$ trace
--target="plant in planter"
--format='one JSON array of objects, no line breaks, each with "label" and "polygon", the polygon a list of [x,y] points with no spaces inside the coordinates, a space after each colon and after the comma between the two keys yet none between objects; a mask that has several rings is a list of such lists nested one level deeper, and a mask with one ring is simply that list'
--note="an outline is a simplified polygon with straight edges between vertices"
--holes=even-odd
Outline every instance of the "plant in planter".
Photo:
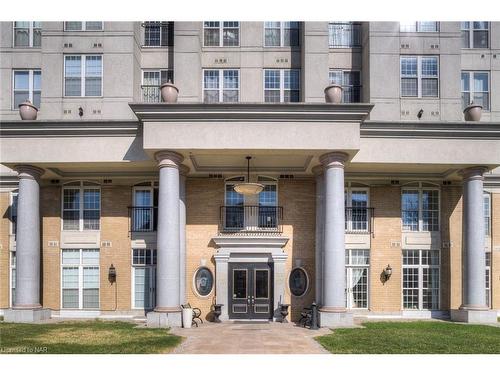
[{"label": "plant in planter", "polygon": [[480,121],[482,113],[482,106],[477,104],[472,103],[463,110],[465,121]]},{"label": "plant in planter", "polygon": [[19,105],[19,113],[22,120],[36,120],[37,116],[38,108],[33,105],[29,100],[25,101]]},{"label": "plant in planter", "polygon": [[170,80],[167,82],[162,84],[160,88],[162,98],[165,103],[176,103],[177,101],[179,90]]},{"label": "plant in planter", "polygon": [[343,87],[337,84],[332,84],[327,86],[324,90],[325,96],[325,100],[327,103],[331,103],[338,104],[342,102],[343,92]]}]

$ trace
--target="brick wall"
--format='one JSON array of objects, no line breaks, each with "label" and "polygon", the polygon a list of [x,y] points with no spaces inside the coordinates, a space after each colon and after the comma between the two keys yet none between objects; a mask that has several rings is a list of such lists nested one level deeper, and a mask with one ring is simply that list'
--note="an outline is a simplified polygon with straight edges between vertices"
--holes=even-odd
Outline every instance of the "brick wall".
[{"label": "brick wall", "polygon": [[56,241],[59,245],[61,226],[61,187],[57,186],[49,186],[40,188],[40,204],[42,220],[41,226],[41,230],[43,234],[41,242],[42,260],[42,283],[41,287],[42,293],[42,304],[45,308],[49,308],[57,310],[60,308],[60,255],[61,251],[59,246],[49,247],[49,241]]},{"label": "brick wall", "polygon": [[[374,207],[374,234],[371,245],[370,274],[370,310],[377,312],[392,312],[401,310],[401,263],[402,255],[400,246],[394,246],[390,243],[401,243],[401,213],[400,209],[401,195],[401,188],[389,186],[387,187],[371,187],[370,192],[370,202],[372,207]],[[389,263],[392,268],[393,272],[390,278],[387,282],[383,282],[382,273],[385,268]]]},{"label": "brick wall", "polygon": [[[131,246],[129,234],[129,225],[128,208],[131,204],[132,194],[132,188],[128,186],[101,186],[101,243],[104,241],[111,241],[111,247],[101,247],[100,252],[100,302],[101,310],[116,311],[131,309]],[[111,283],[108,279],[108,270],[112,263],[116,269],[117,274],[116,283]]]},{"label": "brick wall", "polygon": [[10,214],[9,210],[10,204],[10,192],[0,192],[0,214],[1,212],[0,221],[0,309],[8,308],[10,303],[10,259],[9,241],[10,225]]}]

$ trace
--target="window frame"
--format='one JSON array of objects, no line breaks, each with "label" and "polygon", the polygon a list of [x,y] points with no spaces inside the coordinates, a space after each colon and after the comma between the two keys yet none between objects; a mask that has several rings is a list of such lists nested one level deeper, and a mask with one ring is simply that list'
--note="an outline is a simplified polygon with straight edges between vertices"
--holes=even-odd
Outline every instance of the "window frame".
[{"label": "window frame", "polygon": [[[329,71],[329,84],[333,84],[331,75],[330,73],[340,72],[342,75],[342,81],[341,85],[343,89],[343,102],[346,103],[360,103],[362,102],[361,97],[361,90],[362,86],[361,79],[361,72],[362,71],[353,69],[349,70],[350,69],[344,69],[330,68]],[[357,85],[347,85],[346,86],[344,76],[345,78],[345,73],[356,73],[358,74],[358,78],[359,84]],[[352,88],[352,91],[358,90],[359,101],[346,101],[346,96],[347,92],[346,88]]]},{"label": "window frame", "polygon": [[[401,231],[404,233],[411,233],[422,232],[435,233],[440,231],[441,225],[441,220],[440,216],[441,212],[441,189],[437,186],[423,186],[422,182],[418,182],[418,186],[401,186]],[[418,191],[418,230],[412,230],[404,228],[403,213],[403,197],[405,191]],[[437,217],[437,228],[435,231],[429,230],[424,230],[423,209],[423,191],[427,190],[437,191],[438,206]]]},{"label": "window frame", "polygon": [[[461,44],[461,49],[490,49],[491,43],[491,22],[487,21],[488,27],[485,29],[478,29],[474,28],[474,22],[479,22],[477,21],[464,21],[460,22],[460,29],[461,33],[466,32],[467,32],[468,36],[468,46],[464,48]],[[488,45],[485,47],[475,47],[474,44],[474,31],[477,31],[475,30],[480,31],[487,31],[488,41]],[[463,28],[463,23],[466,23],[464,22],[468,22],[468,28]]]},{"label": "window frame", "polygon": [[[433,249],[402,249],[401,254],[401,307],[403,311],[433,311],[440,310],[441,306],[441,295],[442,291],[441,284],[441,279],[442,275],[441,270],[441,250]],[[424,274],[423,269],[438,269],[438,279],[437,308],[423,308],[423,291],[433,288],[423,288],[423,284]],[[406,308],[404,304],[404,289],[409,289],[404,287],[404,268],[409,269],[417,269],[418,281],[418,308],[415,309],[411,308]],[[404,263],[404,251],[419,251],[419,260],[418,264],[406,265]],[[423,264],[422,260],[423,256],[422,255],[424,251],[437,252],[438,256],[437,258],[439,263],[436,265]]]},{"label": "window frame", "polygon": [[[101,250],[98,248],[62,248],[59,253],[60,259],[60,281],[60,310],[76,310],[93,311],[101,309],[101,263]],[[63,290],[68,288],[63,288],[63,268],[78,268],[78,307],[63,307]],[[98,279],[98,306],[90,308],[83,308],[83,295],[84,287],[84,268],[97,268],[99,276]],[[67,264],[63,264],[63,252],[68,250],[71,251],[79,250],[79,263]],[[97,251],[99,255],[99,264],[83,264],[83,251]]]},{"label": "window frame", "polygon": [[[162,73],[166,71],[167,80],[164,82],[168,82],[170,79],[172,83],[174,78],[173,69],[164,68],[152,69],[141,69],[141,95],[143,103],[159,103],[164,102],[161,95],[160,88],[162,84]],[[144,87],[151,88],[158,87],[158,91],[159,101],[144,101]],[[144,77],[145,73],[159,73],[160,78],[160,82],[158,86],[154,85],[144,85]]]},{"label": "window frame", "polygon": [[[16,93],[15,84],[15,78],[16,72],[28,72],[29,75],[28,80],[28,98],[32,104],[35,104],[33,99],[34,93],[39,90],[34,90],[34,80],[35,72],[40,72],[40,80],[41,78],[41,69],[12,69],[12,91],[11,95],[12,99],[12,110],[19,110],[19,107],[15,108],[15,91]],[[40,83],[40,88],[39,92],[41,97],[42,90],[41,85],[41,80]],[[40,104],[37,108],[40,110],[41,106],[41,99]],[[26,91],[25,89],[21,91]]]},{"label": "window frame", "polygon": [[[202,39],[203,37],[203,47],[208,48],[212,47],[239,48],[241,43],[241,21],[202,21],[203,34]],[[224,29],[238,29],[238,40],[236,45],[224,45]],[[217,28],[219,32],[218,45],[209,45],[205,44],[205,34],[206,30],[216,30]],[[216,27],[209,27],[205,26],[205,22],[218,22],[220,26]],[[224,22],[236,22],[238,25],[235,27],[224,26]]]},{"label": "window frame", "polygon": [[[41,48],[41,36],[40,39],[40,45],[34,45],[34,33],[35,29],[40,29],[40,34],[42,30],[42,26],[40,21],[13,21],[12,24],[12,44],[13,48]],[[29,22],[28,32],[28,36],[29,42],[27,46],[19,46],[15,44],[15,38],[16,34],[15,33],[16,29],[26,29],[24,28],[16,27],[16,22]],[[40,22],[40,27],[34,27],[34,22]]]},{"label": "window frame", "polygon": [[491,237],[492,216],[491,213],[492,209],[491,200],[491,194],[488,192],[484,192],[483,195],[483,209],[485,224],[485,236],[487,237]]},{"label": "window frame", "polygon": [[[64,21],[63,24],[64,24],[63,29],[64,32],[83,32],[81,31],[88,32],[100,32],[104,31],[104,22],[102,21]],[[67,23],[69,22],[81,22],[82,26],[81,29],[77,30],[69,30],[67,27]],[[100,29],[96,30],[87,30],[87,23],[90,22],[100,22],[101,26]]]},{"label": "window frame", "polygon": [[[415,30],[402,30],[402,25],[403,27],[404,23],[400,22],[400,33],[436,33],[440,32],[440,22],[438,21],[413,21],[411,22],[413,25],[411,26],[414,26]],[[431,31],[423,30],[421,30],[421,24],[425,22],[434,22],[435,26],[435,30]],[[411,25],[409,21],[407,24],[406,22],[406,26],[407,26]]]},{"label": "window frame", "polygon": [[[359,249],[345,249],[345,258],[346,256],[345,271],[346,284],[345,291],[345,307],[349,310],[366,310],[370,308],[370,271],[371,253],[370,249]],[[366,307],[352,307],[348,298],[350,292],[349,289],[352,289],[349,282],[352,278],[352,269],[367,269],[366,297],[367,295],[366,303]],[[363,251],[368,253],[368,264],[357,264],[351,263],[352,257],[352,251]]]},{"label": "window frame", "polygon": [[[9,195],[9,208],[10,206],[9,213],[9,234],[10,236],[14,236],[14,238],[16,238],[17,226],[17,205],[18,201],[14,204],[15,199],[13,198],[17,196],[16,200],[18,200],[18,195],[19,193],[18,189],[11,191]],[[14,215],[13,216],[14,210],[14,206],[16,209],[16,214]],[[13,218],[15,215],[16,219],[14,220]],[[14,227],[16,227],[16,230],[14,230]]]},{"label": "window frame", "polygon": [[[461,83],[462,108],[465,109],[463,106],[463,95],[468,92],[469,95],[469,102],[467,106],[472,104],[475,93],[487,93],[488,97],[488,107],[486,108],[483,107],[483,111],[490,112],[491,108],[491,71],[483,70],[461,70],[461,79],[463,74],[467,74],[469,82],[469,90],[464,92],[462,82]],[[475,73],[487,74],[488,80],[488,91],[475,91]]]},{"label": "window frame", "polygon": [[[400,55],[400,86],[400,98],[407,99],[426,99],[435,100],[440,98],[440,60],[439,55]],[[402,67],[402,58],[417,58],[417,76],[403,76]],[[437,76],[426,76],[422,74],[422,60],[425,58],[435,58],[437,62]],[[422,93],[422,83],[423,79],[435,79],[437,82],[437,91],[436,96],[424,96]],[[403,95],[402,84],[405,78],[417,80],[417,95]]]},{"label": "window frame", "polygon": [[[301,46],[300,36],[301,26],[301,21],[263,21],[263,44],[264,48],[297,48]],[[266,29],[278,29],[274,27],[272,28],[266,26],[266,22],[279,22],[280,26],[279,25],[280,35],[280,45],[266,45]],[[284,37],[284,32],[286,29],[290,30],[294,30],[296,29],[298,34],[297,45],[285,45],[284,42],[285,38]],[[297,22],[297,28],[288,28],[284,27],[286,22]]]},{"label": "window frame", "polygon": [[[343,21],[329,21],[328,24],[328,45],[329,49],[341,49],[358,48],[362,47],[361,22]],[[348,45],[336,45],[330,42],[333,40],[331,26],[335,25],[342,26],[349,26],[351,29],[351,37]],[[357,27],[357,33],[358,37],[357,40],[354,40],[355,31],[353,30]]]},{"label": "window frame", "polygon": [[[68,232],[100,232],[102,225],[101,221],[102,201],[102,195],[101,186],[96,184],[92,183],[92,185],[89,184],[85,185],[86,181],[77,181],[81,184],[77,185],[71,185],[71,183],[64,184],[61,190],[61,231]],[[84,191],[87,189],[94,189],[99,191],[99,229],[84,229]],[[64,190],[75,190],[77,189],[79,190],[79,229],[64,229]]]},{"label": "window frame", "polygon": [[[131,271],[131,309],[140,309],[149,310],[155,308],[156,298],[156,292],[157,284],[156,286],[157,277],[156,273],[157,267],[157,248],[141,248],[133,247],[131,250],[131,261],[130,265]],[[152,280],[150,280],[152,285],[150,293],[152,293],[152,297],[151,306],[145,307],[147,306],[140,307],[136,305],[135,290],[136,287],[135,282],[135,273],[137,268],[150,268],[152,273],[150,276]],[[134,263],[134,251],[141,251],[150,252],[150,263],[145,262],[145,264]],[[147,257],[145,253],[145,260]]]},{"label": "window frame", "polygon": [[[203,103],[240,103],[241,76],[239,68],[202,68],[202,93]],[[238,85],[237,89],[233,88],[229,89],[224,89],[224,71],[236,71],[238,74]],[[218,71],[218,88],[216,89],[205,89],[205,72],[209,71]],[[218,91],[218,101],[213,102],[209,102],[205,101],[205,91],[214,91],[216,90]],[[237,91],[237,96],[238,100],[233,102],[234,101],[224,101],[224,90],[229,91]]]},{"label": "window frame", "polygon": [[[144,21],[140,24],[143,27],[141,48],[168,48],[173,47],[174,43],[173,27],[174,21]],[[146,27],[154,25],[145,24],[149,22],[158,22],[161,24],[157,25],[160,27],[159,34],[160,35],[159,40],[159,45],[150,45],[146,44]],[[162,29],[163,27],[167,28],[167,40],[165,45],[162,44],[163,39],[162,34]],[[172,33],[172,35],[169,34]]]},{"label": "window frame", "polygon": [[352,207],[352,195],[353,191],[365,192],[367,197],[366,204],[367,214],[366,230],[359,230],[353,229],[353,220],[346,220],[345,226],[346,226],[345,233],[368,233],[370,224],[369,223],[370,220],[368,210],[370,206],[370,187],[362,187],[352,186],[349,182],[344,188],[344,194],[346,203],[350,203],[344,207]]},{"label": "window frame", "polygon": [[[103,54],[63,54],[63,98],[103,98],[104,66],[104,58]],[[101,77],[100,75],[101,82],[100,95],[86,95],[86,91],[85,82],[86,78],[85,74],[86,64],[86,57],[101,57]],[[80,95],[66,95],[66,57],[80,57]]]},{"label": "window frame", "polygon": [[[294,103],[293,101],[287,102],[284,101],[285,94],[285,86],[284,79],[285,71],[298,71],[298,90],[294,90],[286,89],[286,90],[291,91],[298,91],[299,96],[299,100],[295,103],[300,103],[301,101],[302,88],[301,87],[301,68],[263,68],[263,103]],[[266,91],[277,91],[277,89],[266,89],[266,71],[279,71],[280,73],[279,77],[280,81],[280,86],[279,90],[280,94],[280,102],[265,102],[265,95]]]}]

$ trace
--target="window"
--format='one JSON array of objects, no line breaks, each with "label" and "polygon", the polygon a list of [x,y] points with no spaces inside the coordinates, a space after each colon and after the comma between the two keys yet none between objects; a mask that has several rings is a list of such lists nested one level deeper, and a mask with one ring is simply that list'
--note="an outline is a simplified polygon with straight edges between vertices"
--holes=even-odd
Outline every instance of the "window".
[{"label": "window", "polygon": [[68,22],[64,22],[64,30],[67,31],[102,31],[103,29],[103,22],[99,21],[89,21],[85,22],[77,21],[70,21]]},{"label": "window", "polygon": [[485,277],[486,301],[486,305],[491,308],[491,252],[486,252],[485,255],[485,262],[486,268]]},{"label": "window", "polygon": [[351,71],[333,70],[329,70],[329,78],[330,84],[334,84],[341,85],[343,89],[343,103],[360,103],[360,87],[361,89],[360,80],[360,71]]},{"label": "window", "polygon": [[99,249],[63,249],[61,259],[61,280],[62,308],[83,309],[99,309],[99,289],[100,285],[99,276]]},{"label": "window", "polygon": [[204,103],[230,102],[239,102],[239,70],[231,69],[211,69],[203,71],[203,85]]},{"label": "window", "polygon": [[368,296],[369,250],[359,249],[347,249],[345,255],[346,253],[346,307],[349,309],[355,309],[357,308],[368,309]]},{"label": "window", "polygon": [[79,182],[74,185],[70,184],[63,188],[63,230],[100,230],[100,188],[97,186],[89,186],[90,183],[84,182]]},{"label": "window", "polygon": [[64,74],[65,82],[64,95],[67,97],[95,97],[102,96],[102,77],[103,73],[102,56],[98,55],[66,55],[64,62]]},{"label": "window", "polygon": [[357,23],[349,22],[330,22],[329,25],[329,48],[342,48],[361,47],[361,24]]},{"label": "window", "polygon": [[133,206],[131,212],[131,230],[134,232],[149,232],[157,230],[158,198],[158,188],[156,188],[149,182],[146,184],[141,184],[133,188]]},{"label": "window", "polygon": [[461,76],[462,105],[464,108],[473,103],[481,105],[486,112],[490,109],[489,102],[490,93],[489,92],[489,72],[481,71],[462,71]]},{"label": "window", "polygon": [[16,292],[15,294],[16,288],[16,252],[11,250],[10,255],[10,305],[12,308],[15,304],[16,302]]},{"label": "window", "polygon": [[133,308],[142,309],[151,309],[155,307],[156,287],[156,274],[157,252],[156,250],[148,249],[132,249],[132,273],[133,287],[132,294]]},{"label": "window", "polygon": [[27,21],[17,21],[13,23],[14,33],[14,47],[41,47],[41,22]]},{"label": "window", "polygon": [[173,46],[174,32],[174,22],[158,21],[148,21],[141,24],[144,28],[144,47],[164,47]]},{"label": "window", "polygon": [[368,189],[364,188],[346,188],[345,193],[345,205],[346,211],[345,216],[345,226],[346,232],[368,232]]},{"label": "window", "polygon": [[427,21],[425,22],[400,22],[400,32],[438,32],[439,30],[439,22],[435,22]]},{"label": "window", "polygon": [[489,22],[461,22],[462,44],[462,48],[489,48]]},{"label": "window", "polygon": [[401,70],[401,97],[438,97],[439,89],[439,80],[438,57],[434,56],[401,56],[400,60]]},{"label": "window", "polygon": [[204,46],[207,47],[214,46],[219,47],[235,47],[239,46],[239,22],[233,21],[206,21],[203,23],[204,39]]},{"label": "window", "polygon": [[300,297],[304,295],[307,292],[309,284],[309,279],[307,273],[304,268],[298,267],[292,270],[289,277],[289,285],[290,291],[293,296]]},{"label": "window", "polygon": [[265,102],[299,102],[300,98],[300,70],[296,69],[264,69],[264,96]]},{"label": "window", "polygon": [[425,185],[419,184],[420,187],[410,188],[403,188],[402,193],[402,217],[403,231],[439,231],[439,188],[421,187]]},{"label": "window", "polygon": [[41,98],[41,70],[13,70],[13,109],[17,110],[22,102],[28,100],[34,104],[38,108],[40,108]]},{"label": "window", "polygon": [[440,281],[440,252],[435,250],[403,250],[403,309],[439,309],[439,297],[440,291],[439,287]]},{"label": "window", "polygon": [[168,81],[173,82],[173,70],[144,70],[143,72],[141,89],[142,89],[143,102],[156,103],[164,101],[161,96],[160,87],[163,83],[168,82]]},{"label": "window", "polygon": [[299,22],[264,22],[264,47],[278,47],[299,46]]},{"label": "window", "polygon": [[11,224],[10,229],[10,235],[14,236],[14,238],[15,238],[17,231],[17,216],[18,196],[18,191],[15,191],[11,192],[11,198],[10,213],[9,211]]},{"label": "window", "polygon": [[213,288],[213,274],[208,268],[204,267],[200,267],[195,273],[194,278],[194,284],[196,292],[201,296],[204,297],[208,296],[211,292]]},{"label": "window", "polygon": [[491,234],[491,197],[489,193],[484,193],[483,198],[483,207],[485,226],[485,235],[489,237]]}]

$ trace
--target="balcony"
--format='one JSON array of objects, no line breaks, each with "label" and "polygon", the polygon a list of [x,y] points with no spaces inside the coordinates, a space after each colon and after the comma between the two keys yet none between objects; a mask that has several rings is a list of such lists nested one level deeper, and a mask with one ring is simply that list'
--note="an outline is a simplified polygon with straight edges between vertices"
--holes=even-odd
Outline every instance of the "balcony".
[{"label": "balcony", "polygon": [[222,233],[282,233],[283,208],[279,206],[220,206],[220,215],[219,232]]},{"label": "balcony", "polygon": [[130,225],[130,232],[153,232],[157,230],[158,208],[149,206],[134,206],[132,207],[128,207],[129,211]]},{"label": "balcony", "polygon": [[160,86],[158,85],[143,85],[141,86],[143,102],[146,103],[160,103],[161,101],[161,97]]},{"label": "balcony", "polygon": [[372,234],[373,232],[373,216],[374,208],[362,207],[345,207],[345,232],[349,234],[365,234],[367,233]]}]

